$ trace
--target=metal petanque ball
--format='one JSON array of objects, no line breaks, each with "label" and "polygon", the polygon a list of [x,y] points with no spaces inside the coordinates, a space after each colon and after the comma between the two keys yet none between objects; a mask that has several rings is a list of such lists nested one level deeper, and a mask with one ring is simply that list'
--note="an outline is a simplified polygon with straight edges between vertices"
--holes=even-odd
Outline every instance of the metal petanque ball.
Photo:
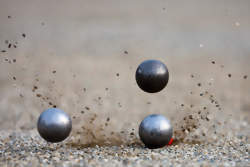
[{"label": "metal petanque ball", "polygon": [[165,64],[158,60],[146,60],[139,65],[136,71],[136,75],[135,75],[138,86],[144,91],[150,93],[155,93],[160,91],[167,85],[169,78],[169,73],[167,68]]},{"label": "metal petanque ball", "polygon": [[147,148],[154,149],[163,147],[169,144],[170,140],[172,140],[173,130],[170,122],[168,119],[161,115],[156,114],[152,114],[152,115],[147,116],[141,123],[139,127],[139,134],[140,138]]},{"label": "metal petanque ball", "polygon": [[42,138],[44,138],[46,141],[54,143],[63,141],[65,139],[68,137],[71,131],[72,127],[72,122],[70,116],[63,111],[59,109],[55,108],[50,108],[41,113],[41,114],[38,120],[37,125],[38,131]]}]

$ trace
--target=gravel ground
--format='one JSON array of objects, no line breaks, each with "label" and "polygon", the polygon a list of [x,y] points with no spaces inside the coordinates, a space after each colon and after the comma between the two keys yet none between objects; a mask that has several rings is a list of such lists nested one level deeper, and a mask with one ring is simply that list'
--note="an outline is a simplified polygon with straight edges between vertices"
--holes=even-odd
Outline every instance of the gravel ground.
[{"label": "gravel ground", "polygon": [[140,145],[124,146],[99,146],[83,148],[79,147],[70,147],[66,142],[59,144],[49,144],[40,138],[36,131],[19,132],[9,131],[1,131],[0,146],[0,166],[4,167],[21,166],[19,167],[40,166],[53,166],[68,167],[72,166],[76,167],[85,166],[151,166],[250,166],[249,157],[249,153],[250,145],[247,136],[240,135],[232,139],[224,138],[215,143],[190,144],[180,143],[160,149],[150,150]]}]

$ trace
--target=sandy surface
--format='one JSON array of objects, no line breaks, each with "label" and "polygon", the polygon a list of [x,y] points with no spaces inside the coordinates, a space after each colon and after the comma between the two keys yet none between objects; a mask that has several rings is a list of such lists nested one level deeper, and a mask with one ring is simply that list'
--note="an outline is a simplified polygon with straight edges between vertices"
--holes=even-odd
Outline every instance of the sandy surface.
[{"label": "sandy surface", "polygon": [[[250,82],[249,1],[239,3],[229,0],[226,5],[221,1],[208,1],[204,3],[194,0],[189,2],[181,1],[163,3],[163,1],[151,2],[133,2],[113,1],[109,4],[93,1],[82,1],[78,3],[69,3],[63,0],[60,4],[53,2],[31,1],[28,4],[13,0],[0,2],[0,127],[0,166],[141,166],[250,166],[249,160],[250,110]],[[139,139],[138,128],[141,120],[148,115],[155,113],[162,114],[170,119],[174,129],[174,144],[161,149],[151,150],[145,148]],[[42,111],[51,107],[57,107],[65,111],[71,116],[73,123],[73,129],[68,139],[58,144],[48,144],[38,134],[36,130],[37,119]],[[158,59],[165,63],[169,69],[170,77],[167,87],[161,92],[154,94],[148,94],[139,89],[135,80],[135,72],[138,65],[146,59]]]},{"label": "sandy surface", "polygon": [[85,166],[249,166],[249,144],[246,144],[248,140],[246,136],[238,136],[232,139],[226,138],[219,140],[215,143],[189,144],[181,143],[177,145],[173,145],[162,149],[151,150],[139,145],[123,146],[107,146],[100,147],[98,146],[86,148],[74,147],[68,146],[66,142],[65,143],[49,145],[40,138],[35,131],[23,132],[11,132],[1,131],[0,149],[1,147],[0,156],[0,164],[2,167],[19,166],[70,166],[78,167]]}]

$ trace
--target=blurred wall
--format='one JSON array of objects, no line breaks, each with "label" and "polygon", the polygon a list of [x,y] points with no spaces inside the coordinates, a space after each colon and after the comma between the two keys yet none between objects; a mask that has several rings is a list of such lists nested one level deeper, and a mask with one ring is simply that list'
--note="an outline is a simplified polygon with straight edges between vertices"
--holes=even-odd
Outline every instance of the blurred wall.
[{"label": "blurred wall", "polygon": [[[0,49],[5,49],[4,40],[19,41],[19,53],[21,49],[24,54],[31,54],[38,55],[42,53],[68,56],[72,55],[105,56],[119,54],[122,50],[127,50],[133,53],[137,56],[146,56],[150,57],[157,56],[162,57],[167,56],[214,55],[218,56],[222,55],[233,56],[250,56],[250,1],[246,0],[191,0],[187,1],[183,0],[159,0],[155,1],[145,0],[139,0],[135,1],[129,0],[124,1],[120,0],[107,0],[109,1],[94,0],[0,0]],[[26,40],[22,40],[21,33],[27,34]]]}]

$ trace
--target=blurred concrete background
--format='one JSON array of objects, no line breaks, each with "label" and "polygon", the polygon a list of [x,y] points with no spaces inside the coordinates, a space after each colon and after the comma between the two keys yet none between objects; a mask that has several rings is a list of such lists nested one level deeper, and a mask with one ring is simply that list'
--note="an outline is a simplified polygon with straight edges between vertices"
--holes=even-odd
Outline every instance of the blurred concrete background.
[{"label": "blurred concrete background", "polygon": [[[20,33],[27,33],[27,39],[21,43],[23,52],[27,54],[46,52],[58,55],[68,56],[78,54],[94,56],[106,56],[118,54],[123,50],[128,50],[137,56],[150,57],[181,56],[205,55],[228,56],[249,56],[250,50],[250,9],[250,2],[246,0],[191,0],[187,1],[183,0],[160,0],[154,1],[146,0],[128,1],[116,0],[101,1],[95,0],[74,0],[70,1],[64,0],[34,0],[19,1],[17,0],[0,0],[0,20],[1,24],[0,29],[1,48],[3,47],[4,39],[18,40]],[[7,18],[11,15],[11,19]]]}]

